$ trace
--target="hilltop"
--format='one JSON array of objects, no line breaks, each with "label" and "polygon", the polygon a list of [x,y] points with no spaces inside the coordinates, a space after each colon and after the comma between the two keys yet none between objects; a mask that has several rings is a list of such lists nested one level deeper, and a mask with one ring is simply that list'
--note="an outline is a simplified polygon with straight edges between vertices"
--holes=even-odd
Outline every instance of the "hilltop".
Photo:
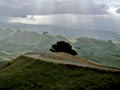
[{"label": "hilltop", "polygon": [[66,65],[55,63],[50,62],[46,62],[42,61],[42,60],[24,56],[21,56],[19,57],[7,64],[2,67],[1,66],[0,75],[0,90],[36,90],[40,89],[45,90],[119,90],[120,86],[120,77],[119,75],[120,73],[114,73],[106,71],[97,70],[83,67],[80,67],[73,65],[66,64]]},{"label": "hilltop", "polygon": [[37,59],[43,61],[55,63],[62,64],[74,65],[79,67],[92,68],[92,69],[101,70],[115,72],[120,72],[120,68],[111,67],[100,64],[92,61],[88,59],[77,56],[74,56],[66,53],[60,52],[62,53],[29,53],[22,55],[29,58]]}]

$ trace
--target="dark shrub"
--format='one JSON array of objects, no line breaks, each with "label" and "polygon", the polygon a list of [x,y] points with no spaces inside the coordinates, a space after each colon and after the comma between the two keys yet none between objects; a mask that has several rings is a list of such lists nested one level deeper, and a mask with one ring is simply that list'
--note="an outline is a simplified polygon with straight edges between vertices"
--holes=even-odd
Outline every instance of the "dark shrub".
[{"label": "dark shrub", "polygon": [[53,47],[51,48],[50,51],[55,52],[63,52],[68,53],[72,55],[77,55],[77,52],[71,48],[73,47],[68,43],[64,41],[60,41],[55,44],[51,46]]}]

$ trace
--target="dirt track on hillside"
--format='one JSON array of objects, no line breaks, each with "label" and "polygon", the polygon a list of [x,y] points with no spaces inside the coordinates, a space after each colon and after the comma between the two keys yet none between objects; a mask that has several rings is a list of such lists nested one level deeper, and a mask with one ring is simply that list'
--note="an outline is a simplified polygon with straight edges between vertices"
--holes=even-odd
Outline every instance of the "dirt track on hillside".
[{"label": "dirt track on hillside", "polygon": [[30,58],[37,59],[43,61],[50,62],[58,64],[63,64],[67,65],[65,64],[72,65],[82,67],[91,68],[99,70],[102,70],[116,72],[120,72],[120,69],[118,68],[110,67],[106,66],[96,63],[84,58],[79,58],[81,57],[74,56],[64,53],[58,53],[44,54],[43,53],[39,54],[28,53],[28,54],[23,55]]}]

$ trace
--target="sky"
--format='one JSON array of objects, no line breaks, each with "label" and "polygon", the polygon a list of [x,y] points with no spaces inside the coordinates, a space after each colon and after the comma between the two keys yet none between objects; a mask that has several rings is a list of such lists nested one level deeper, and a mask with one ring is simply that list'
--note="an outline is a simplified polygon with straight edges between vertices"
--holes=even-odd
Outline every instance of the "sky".
[{"label": "sky", "polygon": [[34,24],[67,24],[71,25],[72,24],[74,25],[83,23],[90,24],[91,22],[95,23],[95,22],[99,23],[100,22],[101,24],[101,19],[108,20],[105,22],[114,22],[111,24],[115,23],[119,25],[120,19],[120,0],[0,0],[0,17],[1,21],[0,22],[8,22],[15,23]]},{"label": "sky", "polygon": [[13,16],[20,17],[25,17],[27,15],[43,15],[60,14],[78,14],[97,15],[101,15],[113,13],[112,11],[109,11],[110,8],[115,9],[113,8],[117,8],[116,13],[119,13],[120,5],[120,0],[0,0],[0,16],[10,16],[15,17]]}]

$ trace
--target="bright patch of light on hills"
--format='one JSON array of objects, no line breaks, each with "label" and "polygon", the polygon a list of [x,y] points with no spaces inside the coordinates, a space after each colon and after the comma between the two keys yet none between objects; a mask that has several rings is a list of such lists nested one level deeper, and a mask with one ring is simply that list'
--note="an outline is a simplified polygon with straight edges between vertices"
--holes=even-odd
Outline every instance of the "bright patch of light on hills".
[{"label": "bright patch of light on hills", "polygon": [[77,41],[77,39],[72,38],[68,38],[69,41],[73,43],[76,43]]}]

